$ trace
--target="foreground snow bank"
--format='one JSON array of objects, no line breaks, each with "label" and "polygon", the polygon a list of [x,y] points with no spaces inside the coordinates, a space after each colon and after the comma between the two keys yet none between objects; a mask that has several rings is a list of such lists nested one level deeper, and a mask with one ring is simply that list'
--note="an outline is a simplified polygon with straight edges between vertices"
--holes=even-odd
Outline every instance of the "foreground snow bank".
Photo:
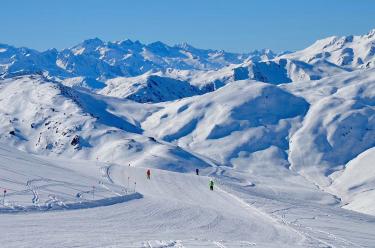
[{"label": "foreground snow bank", "polygon": [[135,199],[139,199],[143,196],[136,192],[134,187],[116,185],[107,177],[106,168],[101,163],[96,166],[94,163],[86,162],[79,163],[72,161],[62,161],[36,157],[16,150],[0,143],[0,185],[2,196],[0,200],[0,213],[29,212],[52,210],[67,210],[92,208],[122,203]]},{"label": "foreground snow bank", "polygon": [[9,213],[24,212],[41,211],[64,210],[72,210],[85,209],[99,207],[103,207],[112,205],[126,202],[128,201],[142,198],[142,195],[139,193],[130,193],[130,194],[119,196],[106,198],[95,200],[79,202],[71,203],[65,203],[61,201],[57,202],[50,202],[46,204],[42,205],[24,206],[16,206],[8,205],[10,206],[5,205],[4,207],[0,207],[0,213]]}]

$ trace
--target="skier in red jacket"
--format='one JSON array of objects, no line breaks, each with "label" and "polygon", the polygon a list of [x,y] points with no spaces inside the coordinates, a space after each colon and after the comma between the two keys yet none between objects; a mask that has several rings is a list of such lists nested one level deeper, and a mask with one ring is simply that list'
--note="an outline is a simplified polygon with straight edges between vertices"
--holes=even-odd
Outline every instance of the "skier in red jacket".
[{"label": "skier in red jacket", "polygon": [[150,175],[151,175],[150,169],[148,169],[146,175],[147,173],[147,179],[150,179]]}]

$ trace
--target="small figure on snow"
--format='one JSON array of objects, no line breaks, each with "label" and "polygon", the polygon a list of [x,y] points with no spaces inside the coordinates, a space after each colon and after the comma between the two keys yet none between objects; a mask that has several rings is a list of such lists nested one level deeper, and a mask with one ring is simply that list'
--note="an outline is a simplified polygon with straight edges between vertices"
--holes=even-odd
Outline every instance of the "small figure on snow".
[{"label": "small figure on snow", "polygon": [[197,167],[196,171],[196,175],[199,175],[199,169]]},{"label": "small figure on snow", "polygon": [[150,179],[150,175],[151,175],[150,169],[148,169],[146,175],[147,173],[147,179]]},{"label": "small figure on snow", "polygon": [[213,191],[214,186],[214,182],[211,178],[209,184],[209,186],[211,191]]}]

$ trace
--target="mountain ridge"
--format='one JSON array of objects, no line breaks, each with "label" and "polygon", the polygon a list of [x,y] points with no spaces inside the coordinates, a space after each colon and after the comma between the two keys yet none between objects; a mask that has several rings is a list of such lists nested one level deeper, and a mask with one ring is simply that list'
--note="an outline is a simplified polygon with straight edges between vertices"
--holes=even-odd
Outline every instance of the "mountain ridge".
[{"label": "mountain ridge", "polygon": [[[271,57],[277,56],[271,50],[263,50],[246,53],[236,53],[226,52],[222,50],[204,49],[199,49],[187,44],[170,46],[159,41],[146,44],[136,41],[127,40],[111,42],[105,42],[97,38],[93,38],[85,40],[74,46],[60,50],[54,48],[40,52],[36,50],[25,47],[16,47],[5,44],[0,44],[0,64],[2,69],[1,74],[7,73],[17,72],[16,68],[12,68],[12,63],[21,62],[25,62],[24,67],[29,67],[29,72],[36,72],[36,69],[49,71],[52,76],[87,76],[97,78],[113,78],[113,76],[136,76],[144,73],[152,69],[164,70],[168,68],[183,69],[194,69],[207,70],[218,69],[230,64],[239,63],[251,57],[258,59],[264,55]],[[74,68],[73,64],[78,62],[73,57],[77,57],[88,62],[95,62],[96,67],[104,66],[110,72],[92,73],[90,75],[81,68]],[[137,66],[146,68],[137,70],[128,66]],[[162,59],[162,57],[169,57],[169,60]],[[56,68],[51,67],[52,64],[56,64]],[[64,74],[57,70],[65,70]],[[120,68],[113,68],[110,66],[117,66]],[[50,60],[48,61],[41,61],[44,59]],[[45,63],[50,61],[50,65]],[[136,64],[142,62],[142,65]],[[103,61],[107,63],[99,63]],[[9,68],[5,68],[8,64]],[[35,65],[34,69],[31,65]]]},{"label": "mountain ridge", "polygon": [[[274,84],[280,84],[310,80],[316,80],[350,71],[367,68],[372,68],[375,64],[375,30],[371,30],[368,34],[360,36],[346,36],[340,37],[334,36],[319,40],[303,50],[277,54],[268,49],[257,50],[247,53],[232,53],[221,50],[205,49],[196,48],[186,43],[178,44],[171,46],[159,41],[146,44],[128,39],[120,41],[104,41],[98,38],[87,39],[76,45],[62,50],[52,49],[41,52],[24,47],[18,48],[7,45],[0,45],[0,74],[2,78],[35,73],[42,74],[64,84],[97,93],[112,96],[119,96],[141,102],[163,102],[206,93],[213,91],[231,82],[248,79]],[[172,89],[173,94],[163,91],[159,92],[148,82],[153,82],[155,77],[161,87]],[[182,94],[177,88],[183,84],[188,93]],[[174,86],[168,87],[171,82],[178,83]]]},{"label": "mountain ridge", "polygon": [[[195,51],[197,58],[192,57],[191,47],[185,44],[186,52],[160,42],[152,43],[146,48],[139,50],[140,45],[127,40],[113,46],[95,38],[57,55],[57,50],[50,50],[43,56],[31,50],[21,48],[16,56],[10,46],[0,51],[0,63],[5,71],[10,68],[17,71],[0,79],[0,141],[16,148],[35,154],[93,160],[99,155],[104,161],[122,163],[181,172],[192,172],[196,167],[207,168],[221,166],[246,174],[252,180],[257,180],[257,176],[268,177],[277,186],[278,175],[287,175],[287,181],[301,176],[313,186],[338,196],[343,196],[343,201],[353,210],[374,214],[373,201],[366,202],[366,210],[360,207],[367,194],[360,190],[373,190],[373,175],[367,175],[366,187],[360,186],[362,180],[349,180],[350,170],[358,174],[365,173],[359,168],[370,168],[360,158],[361,154],[374,147],[375,100],[374,80],[375,68],[358,65],[356,58],[366,55],[366,61],[372,61],[375,55],[371,55],[374,36],[371,31],[368,35],[325,39],[305,50],[266,60],[247,60],[240,64],[230,64],[218,69],[202,69],[203,63],[224,64],[234,58],[222,52]],[[115,76],[127,71],[123,61],[142,61],[146,56],[155,66],[176,65],[176,68],[153,69],[137,76]],[[123,57],[126,46],[141,52]],[[44,58],[63,59],[58,67]],[[47,69],[55,73],[65,73],[68,77],[55,77],[47,73]],[[130,63],[130,67],[136,71],[146,69]],[[348,59],[347,47],[353,50],[352,59]],[[95,73],[102,73],[103,79],[95,77]],[[47,62],[44,72],[38,69]],[[71,77],[76,71],[84,75]],[[186,64],[197,69],[185,69]],[[7,58],[11,58],[11,64],[6,64]],[[263,183],[256,181],[258,188]],[[33,70],[39,73],[30,74]]]}]

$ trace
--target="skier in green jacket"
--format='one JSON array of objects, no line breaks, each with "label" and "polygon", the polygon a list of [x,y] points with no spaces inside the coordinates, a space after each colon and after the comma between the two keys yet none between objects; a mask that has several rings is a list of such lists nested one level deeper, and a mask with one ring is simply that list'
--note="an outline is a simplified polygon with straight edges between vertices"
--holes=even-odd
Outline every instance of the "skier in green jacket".
[{"label": "skier in green jacket", "polygon": [[213,191],[214,186],[214,182],[211,178],[209,184],[209,186],[211,191]]}]

